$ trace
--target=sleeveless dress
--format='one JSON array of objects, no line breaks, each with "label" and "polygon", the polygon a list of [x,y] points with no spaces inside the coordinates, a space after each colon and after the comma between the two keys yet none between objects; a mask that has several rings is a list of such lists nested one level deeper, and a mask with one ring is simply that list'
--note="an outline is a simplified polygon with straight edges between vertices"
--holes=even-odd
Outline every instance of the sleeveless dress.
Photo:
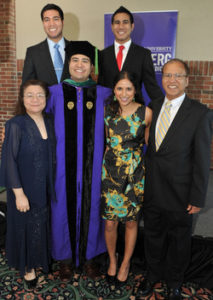
[{"label": "sleeveless dress", "polygon": [[139,106],[137,110],[130,116],[111,116],[109,112],[109,107],[106,107],[104,119],[108,134],[106,149],[104,156],[102,170],[102,184],[101,207],[101,214],[103,219],[123,222],[135,220],[138,220],[140,210],[143,202],[145,169],[144,166],[144,161],[143,146],[145,142],[145,106]]}]

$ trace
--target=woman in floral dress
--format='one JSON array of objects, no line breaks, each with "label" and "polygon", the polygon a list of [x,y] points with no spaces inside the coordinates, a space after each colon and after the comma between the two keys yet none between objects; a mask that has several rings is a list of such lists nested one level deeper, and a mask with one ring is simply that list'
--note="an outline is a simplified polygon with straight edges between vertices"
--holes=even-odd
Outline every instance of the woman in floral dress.
[{"label": "woman in floral dress", "polygon": [[[137,85],[137,81],[133,74],[124,71],[119,73],[115,81],[113,93],[110,98],[105,108],[105,123],[107,143],[103,161],[102,178],[102,218],[105,219],[105,238],[110,261],[107,273],[107,280],[112,283],[115,279],[118,285],[122,285],[126,283],[128,276],[130,265],[130,260],[134,249],[137,236],[139,214],[142,206],[144,190],[144,181],[145,171],[144,166],[143,145],[147,142],[152,115],[152,111],[147,107],[141,104],[140,90]],[[116,244],[117,240],[117,227],[119,222],[125,223],[125,245],[124,256],[119,270],[117,274]]]}]

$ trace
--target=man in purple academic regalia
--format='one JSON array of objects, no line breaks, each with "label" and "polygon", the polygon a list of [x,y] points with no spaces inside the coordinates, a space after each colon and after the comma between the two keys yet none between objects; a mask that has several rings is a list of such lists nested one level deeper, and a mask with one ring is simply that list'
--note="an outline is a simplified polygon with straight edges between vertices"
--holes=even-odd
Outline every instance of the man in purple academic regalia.
[{"label": "man in purple academic regalia", "polygon": [[[56,157],[57,161],[55,189],[57,201],[52,201],[51,205],[52,239],[52,257],[56,260],[60,260],[60,278],[63,280],[69,280],[72,274],[71,266],[87,266],[84,270],[91,270],[88,266],[91,266],[91,259],[100,254],[106,251],[104,236],[104,224],[99,215],[101,184],[101,170],[104,147],[104,100],[108,97],[110,90],[106,88],[99,86],[90,78],[95,59],[95,48],[88,41],[72,41],[66,46],[65,51],[69,61],[69,70],[71,78],[65,80],[61,83],[50,87],[51,96],[48,103],[47,111],[54,114],[55,131],[57,142]],[[97,272],[86,272],[91,275]]]}]

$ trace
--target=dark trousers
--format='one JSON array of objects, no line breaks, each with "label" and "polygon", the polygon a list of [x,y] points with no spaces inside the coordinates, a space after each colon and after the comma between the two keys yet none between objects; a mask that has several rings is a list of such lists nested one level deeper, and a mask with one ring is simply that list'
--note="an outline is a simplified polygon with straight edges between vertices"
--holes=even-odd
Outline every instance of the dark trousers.
[{"label": "dark trousers", "polygon": [[148,274],[148,280],[154,281],[165,280],[169,287],[173,288],[182,286],[184,277],[184,273],[190,261],[191,243],[192,216],[185,212],[180,212],[166,211],[160,208],[151,206],[144,208],[144,220],[145,242],[145,254],[147,262]]}]

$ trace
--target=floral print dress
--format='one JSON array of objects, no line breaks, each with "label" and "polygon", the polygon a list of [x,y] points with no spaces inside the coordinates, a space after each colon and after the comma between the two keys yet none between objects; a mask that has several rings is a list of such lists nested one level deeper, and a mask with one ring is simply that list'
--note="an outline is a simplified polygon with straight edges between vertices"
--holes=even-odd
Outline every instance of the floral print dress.
[{"label": "floral print dress", "polygon": [[145,141],[145,107],[140,105],[134,113],[129,116],[121,116],[117,114],[115,117],[110,115],[108,106],[106,107],[104,119],[108,134],[107,141],[106,150],[104,155],[102,171],[102,186],[101,209],[101,214],[103,219],[125,222],[127,221],[138,220],[138,216],[143,202],[144,186],[144,178],[145,174],[143,148]]}]

